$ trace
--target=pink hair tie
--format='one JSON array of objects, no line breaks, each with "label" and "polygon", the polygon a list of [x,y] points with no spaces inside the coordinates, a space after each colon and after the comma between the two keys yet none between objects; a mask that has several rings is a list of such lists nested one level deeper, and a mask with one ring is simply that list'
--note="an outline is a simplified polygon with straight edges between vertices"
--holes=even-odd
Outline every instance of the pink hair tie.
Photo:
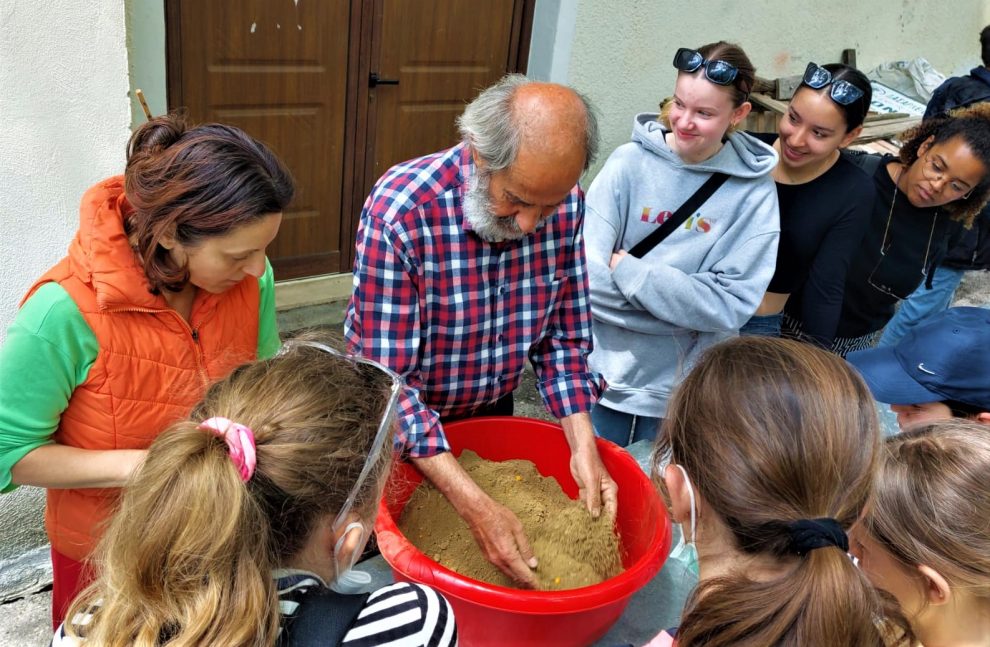
[{"label": "pink hair tie", "polygon": [[256,456],[255,441],[253,431],[248,427],[223,417],[212,417],[200,423],[199,428],[210,431],[222,438],[228,447],[231,460],[237,468],[241,478],[245,482],[250,480],[254,472],[256,464]]}]

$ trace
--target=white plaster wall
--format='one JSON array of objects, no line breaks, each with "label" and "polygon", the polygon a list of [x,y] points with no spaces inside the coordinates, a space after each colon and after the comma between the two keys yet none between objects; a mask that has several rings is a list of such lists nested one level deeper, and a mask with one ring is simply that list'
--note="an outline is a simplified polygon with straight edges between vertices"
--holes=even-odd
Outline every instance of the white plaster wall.
[{"label": "white plaster wall", "polygon": [[98,179],[122,171],[125,145],[129,134],[128,76],[123,3],[118,0],[60,0],[51,3],[32,0],[3,0],[0,4],[0,208],[0,272],[0,342],[4,338],[20,297],[32,281],[63,255],[77,226],[78,202],[84,190]]},{"label": "white plaster wall", "polygon": [[[129,135],[128,76],[123,3],[118,0],[59,0],[50,3],[33,0],[1,0],[0,9],[0,259],[0,342],[4,339],[21,295],[37,277],[64,255],[78,222],[78,202],[84,190],[97,180],[123,170],[125,144]],[[41,521],[43,489],[22,487],[13,494],[0,495],[0,597],[43,584],[47,576],[47,555]]]},{"label": "white plaster wall", "polygon": [[571,48],[576,27],[577,9],[576,0],[538,0],[535,6],[529,56],[527,67],[527,75],[533,79],[566,84],[571,55]]},{"label": "white plaster wall", "polygon": [[820,63],[839,61],[842,49],[856,48],[859,68],[866,70],[883,62],[923,57],[946,75],[956,69],[958,62],[979,56],[978,32],[990,21],[990,4],[984,0],[954,0],[950,4],[920,0],[680,0],[560,0],[577,4],[577,19],[566,82],[589,95],[602,113],[602,154],[594,173],[613,149],[628,140],[635,113],[656,110],[659,101],[672,93],[675,76],[670,60],[679,46],[695,47],[722,39],[739,43],[752,59],[759,75],[768,78],[801,73],[810,59]]}]

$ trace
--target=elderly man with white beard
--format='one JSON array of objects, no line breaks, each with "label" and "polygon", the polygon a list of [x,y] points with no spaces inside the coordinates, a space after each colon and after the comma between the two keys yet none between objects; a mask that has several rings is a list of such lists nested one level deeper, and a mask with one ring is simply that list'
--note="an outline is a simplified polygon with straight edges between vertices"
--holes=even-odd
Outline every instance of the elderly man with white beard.
[{"label": "elderly man with white beard", "polygon": [[442,423],[483,415],[513,415],[512,393],[519,384],[527,356],[535,369],[539,391],[548,411],[560,421],[572,454],[571,469],[590,514],[615,514],[617,486],[600,461],[588,412],[605,386],[600,376],[591,372],[586,361],[592,346],[590,301],[583,240],[584,196],[576,182],[597,153],[597,122],[587,99],[566,87],[511,74],[481,93],[457,120],[463,142],[449,149],[396,165],[378,181],[364,206],[357,235],[353,293],[346,314],[345,335],[351,351],[384,364],[404,377],[407,385],[399,403],[397,449],[437,486],[469,526],[486,557],[522,586],[533,586],[536,560],[516,515],[484,493],[450,454]]}]

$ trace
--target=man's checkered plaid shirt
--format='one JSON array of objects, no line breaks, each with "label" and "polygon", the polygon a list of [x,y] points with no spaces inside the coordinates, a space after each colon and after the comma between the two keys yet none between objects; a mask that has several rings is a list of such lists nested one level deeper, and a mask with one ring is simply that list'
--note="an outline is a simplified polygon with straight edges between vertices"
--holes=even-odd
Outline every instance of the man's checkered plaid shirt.
[{"label": "man's checkered plaid shirt", "polygon": [[357,236],[353,294],[346,314],[345,335],[351,351],[383,363],[405,377],[408,386],[399,401],[399,446],[411,457],[429,456],[449,449],[438,418],[465,413],[508,394],[518,386],[527,356],[535,369],[539,391],[550,413],[558,418],[590,410],[605,385],[599,375],[589,371],[586,359],[592,348],[590,300],[582,232],[584,194],[577,185],[555,213],[545,219],[533,234],[502,243],[485,242],[472,232],[462,216],[461,203],[468,179],[475,170],[469,150],[463,143],[445,151],[396,165],[379,180],[364,206]]}]

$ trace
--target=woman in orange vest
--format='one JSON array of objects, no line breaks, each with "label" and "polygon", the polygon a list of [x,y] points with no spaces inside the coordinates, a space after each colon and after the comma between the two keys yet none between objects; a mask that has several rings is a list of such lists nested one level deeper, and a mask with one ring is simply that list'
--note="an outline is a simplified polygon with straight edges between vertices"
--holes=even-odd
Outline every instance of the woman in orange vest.
[{"label": "woman in orange vest", "polygon": [[280,346],[275,318],[273,275],[264,251],[274,238],[295,188],[288,170],[267,147],[236,128],[213,123],[190,128],[179,116],[163,116],[151,120],[136,130],[129,141],[125,174],[97,183],[82,196],[80,227],[65,257],[30,287],[0,349],[0,490],[7,492],[22,484],[48,488],[45,519],[53,563],[53,623],[58,626],[69,603],[91,577],[85,564],[116,502],[120,488],[144,459],[146,448],[166,426],[187,416],[209,383],[225,376],[234,367],[253,358],[272,356]]}]

